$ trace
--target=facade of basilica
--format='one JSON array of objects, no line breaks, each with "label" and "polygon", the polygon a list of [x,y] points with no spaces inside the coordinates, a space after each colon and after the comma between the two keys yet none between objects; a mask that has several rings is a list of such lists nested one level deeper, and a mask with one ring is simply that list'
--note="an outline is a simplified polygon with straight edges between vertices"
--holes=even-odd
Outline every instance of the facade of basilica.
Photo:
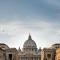
[{"label": "facade of basilica", "polygon": [[41,49],[42,48],[38,49],[36,44],[34,40],[33,41],[30,34],[28,38],[26,41],[25,40],[22,50],[19,48],[18,50],[15,48],[10,48],[5,44],[4,43],[0,43],[0,60],[56,60],[56,49],[59,48],[60,48],[60,44],[55,44],[50,47],[51,48],[47,48]]}]

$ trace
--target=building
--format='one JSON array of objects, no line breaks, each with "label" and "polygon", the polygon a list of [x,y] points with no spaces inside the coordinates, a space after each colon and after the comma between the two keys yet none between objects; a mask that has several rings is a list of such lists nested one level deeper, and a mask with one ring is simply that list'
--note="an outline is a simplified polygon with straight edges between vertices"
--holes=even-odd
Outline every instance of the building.
[{"label": "building", "polygon": [[50,47],[53,49],[55,49],[60,48],[60,43],[56,43],[58,44],[54,44]]},{"label": "building", "polygon": [[[38,49],[36,44],[34,40],[33,41],[30,34],[28,37],[28,38],[24,43],[22,50],[19,48],[18,50],[15,48],[11,48],[6,45],[7,44],[1,43],[0,44],[0,60],[56,60],[54,59],[60,60],[58,58],[59,52],[60,50],[56,50],[58,46],[59,49],[60,45],[60,44],[55,44],[51,46],[53,47],[48,48],[40,49],[42,48]],[[58,52],[57,53],[57,51],[58,51]]]},{"label": "building", "polygon": [[0,48],[0,60],[5,60],[5,51],[4,50]]},{"label": "building", "polygon": [[60,48],[57,48],[56,51],[56,55],[55,60],[60,60]]},{"label": "building", "polygon": [[50,48],[44,48],[41,52],[41,60],[54,60],[54,50]]},{"label": "building", "polygon": [[60,59],[58,57],[59,53],[60,43],[56,43],[58,44],[54,44],[51,46],[51,50],[52,48],[54,52],[53,53],[54,60]]},{"label": "building", "polygon": [[60,44],[58,42],[57,44],[53,44],[51,47],[47,48],[43,48],[41,51],[41,60],[58,60],[60,58],[58,58],[60,50],[57,48],[60,48]]},{"label": "building", "polygon": [[0,60],[41,60],[41,49],[37,49],[37,46],[34,40],[32,40],[31,35],[29,35],[28,40],[26,40],[23,46],[22,52],[20,48],[19,49],[18,51],[16,48],[9,48],[6,44],[2,43],[0,43]]},{"label": "building", "polygon": [[21,49],[19,47],[18,59],[19,60],[41,60],[41,52],[40,54],[41,50],[39,51],[37,48],[37,46],[34,40],[33,41],[30,35],[29,34],[28,40],[26,40],[23,46],[23,51],[19,50]]}]

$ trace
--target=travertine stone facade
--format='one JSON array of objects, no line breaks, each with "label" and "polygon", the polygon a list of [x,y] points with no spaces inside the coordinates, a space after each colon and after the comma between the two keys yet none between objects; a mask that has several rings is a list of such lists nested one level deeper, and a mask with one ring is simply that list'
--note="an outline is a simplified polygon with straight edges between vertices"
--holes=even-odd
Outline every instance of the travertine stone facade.
[{"label": "travertine stone facade", "polygon": [[0,60],[5,60],[5,50],[4,50],[0,48]]},{"label": "travertine stone facade", "polygon": [[60,60],[60,48],[57,48],[56,51],[56,55],[55,60]]},{"label": "travertine stone facade", "polygon": [[16,56],[18,52],[17,52],[16,48],[10,48],[6,50],[6,60],[16,60]]},{"label": "travertine stone facade", "polygon": [[23,50],[21,51],[19,47],[18,59],[19,60],[41,60],[41,52],[40,54],[41,50],[39,50],[38,51],[37,46],[34,40],[33,41],[30,35],[29,34],[28,40],[26,40],[23,46]]},{"label": "travertine stone facade", "polygon": [[[28,38],[26,41],[25,40],[22,50],[19,48],[18,50],[15,48],[9,48],[6,44],[2,43],[0,43],[0,60],[58,60],[60,59],[60,55],[59,52],[60,54],[60,49],[56,50],[58,48],[60,48],[60,44],[55,44],[51,46],[53,47],[41,49],[41,48],[38,49],[36,44],[34,40],[33,41],[30,34]],[[57,59],[55,59],[55,58],[56,58]]]},{"label": "travertine stone facade", "polygon": [[48,48],[44,48],[41,52],[41,60],[53,60],[53,51],[54,53],[53,49]]}]

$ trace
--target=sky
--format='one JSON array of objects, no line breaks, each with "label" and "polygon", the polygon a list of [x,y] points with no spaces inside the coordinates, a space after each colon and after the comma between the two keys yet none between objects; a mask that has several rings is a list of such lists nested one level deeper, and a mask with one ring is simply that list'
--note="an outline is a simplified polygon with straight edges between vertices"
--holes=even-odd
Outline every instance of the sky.
[{"label": "sky", "polygon": [[0,43],[4,43],[8,45],[10,47],[14,47],[18,49],[20,47],[22,50],[24,42],[28,39],[29,34],[29,32],[32,38],[36,43],[38,48],[50,47],[51,45],[56,43],[60,43],[60,0],[0,0]]}]

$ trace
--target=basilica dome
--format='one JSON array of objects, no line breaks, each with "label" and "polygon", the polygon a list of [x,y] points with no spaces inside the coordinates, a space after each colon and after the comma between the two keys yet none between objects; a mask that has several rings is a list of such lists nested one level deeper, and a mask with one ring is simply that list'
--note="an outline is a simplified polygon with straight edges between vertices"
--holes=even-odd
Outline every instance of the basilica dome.
[{"label": "basilica dome", "polygon": [[26,40],[23,46],[23,48],[37,48],[37,46],[34,40],[32,40],[31,35],[29,35],[28,40]]}]

